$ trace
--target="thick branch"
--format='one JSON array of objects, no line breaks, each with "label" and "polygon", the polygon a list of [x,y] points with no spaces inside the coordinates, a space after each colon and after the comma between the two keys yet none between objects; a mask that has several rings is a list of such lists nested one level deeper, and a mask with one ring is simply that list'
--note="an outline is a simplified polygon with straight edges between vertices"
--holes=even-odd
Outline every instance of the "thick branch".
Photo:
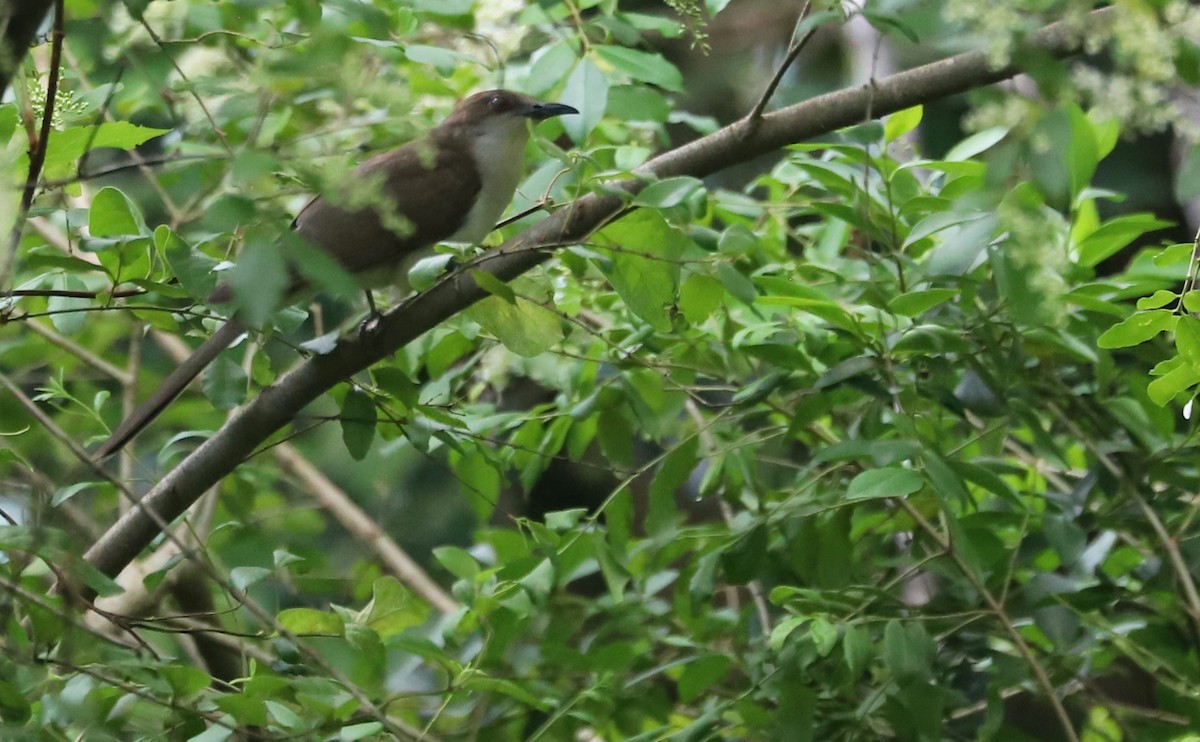
[{"label": "thick branch", "polygon": [[[141,506],[126,513],[85,555],[88,561],[107,575],[115,576],[157,536],[158,526],[144,508],[151,508],[168,521],[183,513],[196,498],[230,472],[268,437],[292,421],[296,413],[342,380],[393,354],[396,350],[487,295],[465,271],[469,269],[486,270],[507,281],[548,259],[547,246],[571,244],[618,215],[625,206],[619,197],[594,193],[583,197],[420,294],[415,295],[384,316],[373,333],[345,338],[331,353],[304,362],[261,393],[165,477],[144,497]],[[744,120],[650,160],[636,172],[647,179],[681,175],[703,177],[723,168],[864,120],[868,113],[879,116],[1009,78],[1019,71],[1016,64],[994,70],[983,53],[968,53],[885,78],[872,86],[840,91],[770,113],[753,122]],[[1059,22],[1030,37],[1029,44],[1045,56],[1066,57],[1078,50],[1077,36]],[[1089,25],[1111,22],[1111,9],[1092,12]],[[631,193],[641,186],[634,181],[619,184]]]}]

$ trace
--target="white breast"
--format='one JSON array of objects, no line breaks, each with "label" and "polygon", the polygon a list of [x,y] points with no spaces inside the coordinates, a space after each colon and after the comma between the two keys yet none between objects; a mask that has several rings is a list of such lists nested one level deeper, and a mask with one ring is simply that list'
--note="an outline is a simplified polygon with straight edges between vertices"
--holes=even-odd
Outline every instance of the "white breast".
[{"label": "white breast", "polygon": [[447,241],[478,244],[490,233],[511,201],[520,178],[528,129],[525,118],[517,116],[501,116],[491,120],[475,135],[472,146],[481,181],[481,190],[463,225]]}]

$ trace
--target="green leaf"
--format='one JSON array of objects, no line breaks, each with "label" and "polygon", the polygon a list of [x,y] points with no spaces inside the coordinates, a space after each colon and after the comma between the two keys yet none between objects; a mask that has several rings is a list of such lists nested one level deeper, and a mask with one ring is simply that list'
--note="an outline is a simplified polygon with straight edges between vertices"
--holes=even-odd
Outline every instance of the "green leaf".
[{"label": "green leaf", "polygon": [[1147,394],[1152,401],[1160,406],[1165,405],[1173,399],[1176,395],[1200,382],[1200,370],[1188,363],[1182,363],[1164,375],[1151,381],[1147,387]]},{"label": "green leaf", "polygon": [[1009,129],[1005,127],[995,127],[978,132],[968,137],[952,147],[943,159],[950,162],[970,160],[992,147],[1007,136]]},{"label": "green leaf", "polygon": [[1179,295],[1175,292],[1161,289],[1156,291],[1153,295],[1139,299],[1136,305],[1138,310],[1146,310],[1159,309],[1173,303],[1179,299]]},{"label": "green leaf", "polygon": [[1179,318],[1175,328],[1175,340],[1176,348],[1180,356],[1196,370],[1200,370],[1200,318],[1188,315],[1184,315]]},{"label": "green leaf", "polygon": [[1079,257],[1079,263],[1086,267],[1093,267],[1131,243],[1144,234],[1172,226],[1173,222],[1158,219],[1151,214],[1141,213],[1117,217],[1106,222],[1078,243],[1076,247]]},{"label": "green leaf", "polygon": [[681,92],[683,88],[683,78],[678,69],[660,54],[645,52],[625,47],[601,45],[591,47],[594,53],[614,68],[632,79],[658,86],[674,92]]},{"label": "green leaf", "polygon": [[645,524],[646,532],[653,535],[662,532],[673,522],[677,515],[675,494],[688,481],[699,462],[699,436],[693,436],[683,441],[667,454],[650,487],[648,511]]},{"label": "green leaf", "polygon": [[1154,265],[1160,267],[1167,267],[1188,262],[1191,258],[1196,248],[1192,243],[1178,243],[1166,247],[1153,258]]},{"label": "green leaf", "polygon": [[281,628],[294,635],[301,636],[342,636],[345,631],[345,625],[343,619],[335,613],[308,608],[290,608],[282,611],[278,614],[277,621]]},{"label": "green leaf", "polygon": [[1177,317],[1171,310],[1160,309],[1136,313],[1125,320],[1111,327],[1097,339],[1098,347],[1110,349],[1135,346],[1148,341],[1162,332],[1173,330]]},{"label": "green leaf", "polygon": [[172,272],[190,296],[198,298],[208,297],[216,286],[217,274],[213,271],[219,262],[192,248],[175,232],[166,225],[160,225],[153,233],[155,247],[167,262]]},{"label": "green leaf", "polygon": [[55,132],[50,136],[44,165],[47,177],[62,177],[69,174],[75,164],[89,149],[114,148],[129,150],[171,130],[144,127],[122,121],[70,128],[61,132]]},{"label": "green leaf", "polygon": [[685,666],[678,682],[678,688],[680,700],[685,703],[689,703],[697,698],[707,689],[724,678],[728,673],[733,663],[728,656],[721,654],[711,654],[697,658]]},{"label": "green leaf", "polygon": [[436,253],[417,260],[409,271],[407,277],[408,283],[414,291],[424,291],[435,284],[453,258],[450,253]]},{"label": "green leaf", "polygon": [[615,246],[609,265],[602,268],[613,287],[632,311],[655,329],[666,332],[672,327],[668,309],[675,304],[679,271],[678,260],[689,244],[689,239],[666,222],[658,212],[651,210],[639,210],[607,227],[594,238],[598,244]]},{"label": "green leaf", "polygon": [[404,47],[405,56],[411,61],[420,64],[432,65],[443,77],[448,77],[461,68],[478,62],[474,56],[443,47],[418,44],[409,44]]},{"label": "green leaf", "polygon": [[[75,335],[83,330],[90,313],[86,310],[91,306],[91,300],[82,297],[60,296],[52,296],[47,301],[47,309],[50,313],[50,319],[56,330],[65,335]],[[54,279],[54,289],[61,291],[85,291],[89,288],[77,275],[61,274]]]},{"label": "green leaf", "polygon": [[862,472],[851,481],[846,493],[847,499],[870,499],[904,497],[920,490],[924,484],[922,477],[915,471],[899,467],[886,467]]},{"label": "green leaf", "polygon": [[652,208],[669,208],[677,205],[686,200],[704,187],[702,181],[696,178],[688,176],[680,176],[659,180],[649,184],[638,193],[633,202],[634,205]]},{"label": "green leaf", "polygon": [[193,665],[185,665],[176,662],[162,666],[159,671],[168,682],[175,697],[183,697],[190,696],[208,687],[212,682],[212,678],[208,673]]},{"label": "green leaf", "polygon": [[958,289],[942,289],[936,288],[918,291],[911,291],[895,297],[887,303],[888,309],[895,314],[912,317],[918,316],[958,295]]},{"label": "green leaf", "polygon": [[935,651],[932,640],[920,623],[913,622],[906,625],[899,621],[893,620],[888,622],[884,630],[883,655],[886,665],[899,682],[926,681],[930,679],[932,662]]},{"label": "green leaf", "polygon": [[845,627],[843,638],[843,652],[844,660],[852,675],[856,677],[860,676],[874,659],[876,655],[876,650],[868,631],[859,624],[850,624]]},{"label": "green leaf", "polygon": [[721,303],[726,291],[721,282],[709,276],[701,274],[695,274],[686,279],[680,289],[679,308],[687,321],[693,324],[698,324],[709,318]]},{"label": "green leaf", "polygon": [[433,550],[433,554],[436,560],[453,575],[458,578],[468,580],[473,579],[479,572],[478,562],[466,551],[458,547],[438,547]]},{"label": "green leaf", "polygon": [[485,271],[475,270],[471,270],[470,274],[476,284],[489,293],[511,304],[515,304],[517,299],[513,289],[505,282],[501,280],[494,275]]},{"label": "green leaf", "polygon": [[1174,188],[1176,198],[1179,203],[1186,203],[1200,197],[1200,144],[1192,144],[1182,159],[1182,161],[1176,171],[1176,177]]},{"label": "green leaf", "polygon": [[574,143],[583,144],[587,139],[589,134],[601,120],[607,107],[608,91],[608,82],[605,76],[589,57],[585,57],[578,62],[568,78],[560,99],[563,103],[573,106],[579,111],[578,115],[565,116],[560,119],[564,130]]},{"label": "green leaf", "polygon": [[138,210],[123,192],[107,185],[93,197],[89,212],[88,228],[93,237],[141,236],[147,234],[147,228]]},{"label": "green leaf", "polygon": [[499,296],[493,296],[479,302],[468,312],[469,316],[495,337],[507,348],[517,354],[526,357],[534,357],[551,349],[564,338],[562,321],[557,314],[538,304],[521,297],[514,296],[514,301],[510,302]]},{"label": "green leaf", "polygon": [[553,589],[555,577],[555,569],[550,559],[546,558],[539,562],[537,566],[517,582],[534,598],[540,600],[549,596]]},{"label": "green leaf", "polygon": [[260,567],[242,566],[233,568],[230,572],[229,579],[233,587],[240,591],[245,591],[248,587],[261,581],[271,574],[272,570]]},{"label": "green leaf", "polygon": [[1099,148],[1094,127],[1080,108],[1074,104],[1069,104],[1068,109],[1071,131],[1070,146],[1066,154],[1067,165],[1071,178],[1071,194],[1073,199],[1089,185],[1100,159]]},{"label": "green leaf", "polygon": [[360,622],[375,632],[379,638],[385,640],[406,629],[423,623],[427,612],[423,604],[413,596],[412,592],[394,577],[386,576],[375,580],[372,586],[372,598],[360,614]]},{"label": "green leaf", "polygon": [[920,124],[923,116],[923,106],[919,105],[899,111],[888,116],[884,123],[884,137],[887,142],[892,142],[912,131]]},{"label": "green leaf", "polygon": [[245,320],[252,326],[260,326],[266,323],[279,306],[286,290],[291,282],[290,273],[282,254],[281,247],[276,241],[256,240],[244,248],[237,264],[230,272],[230,283],[235,303]]},{"label": "green leaf", "polygon": [[576,60],[576,53],[572,46],[564,40],[534,51],[528,74],[525,79],[524,91],[534,95],[544,95],[561,82],[563,70],[573,66]]},{"label": "green leaf", "polygon": [[244,402],[246,398],[248,382],[247,374],[241,365],[232,359],[228,353],[222,353],[211,363],[202,380],[202,389],[206,398],[219,410],[226,411],[231,410]]},{"label": "green leaf", "polygon": [[351,457],[360,462],[368,453],[374,438],[378,420],[376,408],[370,395],[358,389],[350,389],[345,395],[339,417],[341,425],[343,441]]},{"label": "green leaf", "polygon": [[341,728],[338,735],[339,742],[356,742],[363,739],[374,738],[383,733],[384,727],[381,722],[372,721],[348,725]]}]

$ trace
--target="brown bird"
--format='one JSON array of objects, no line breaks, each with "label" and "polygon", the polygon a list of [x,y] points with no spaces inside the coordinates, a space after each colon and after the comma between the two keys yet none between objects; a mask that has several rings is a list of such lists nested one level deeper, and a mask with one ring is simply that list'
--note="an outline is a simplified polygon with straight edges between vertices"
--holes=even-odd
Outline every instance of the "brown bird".
[{"label": "brown bird", "polygon": [[[328,253],[366,285],[379,285],[381,279],[404,282],[408,268],[440,241],[478,243],[491,232],[512,198],[520,177],[529,130],[526,122],[579,112],[569,105],[539,102],[528,96],[504,89],[477,93],[461,101],[450,115],[423,137],[369,159],[354,170],[354,181],[380,185],[383,191],[363,206],[340,205],[320,196],[312,200],[291,224],[296,233]],[[96,451],[97,460],[113,454],[155,419],[214,358],[245,332],[245,326],[234,316],[179,365],[147,400],[134,410]],[[211,304],[230,300],[230,286],[221,285],[208,297]],[[304,288],[298,276],[293,276],[292,291]]]}]

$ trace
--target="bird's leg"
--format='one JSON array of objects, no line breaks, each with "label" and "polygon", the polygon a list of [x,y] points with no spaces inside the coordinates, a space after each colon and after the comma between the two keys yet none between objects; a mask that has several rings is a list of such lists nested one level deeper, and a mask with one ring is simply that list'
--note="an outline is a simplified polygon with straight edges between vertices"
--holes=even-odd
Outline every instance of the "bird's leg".
[{"label": "bird's leg", "polygon": [[365,294],[369,310],[368,314],[359,327],[360,334],[368,334],[375,331],[378,327],[382,315],[378,310],[371,291],[367,288]]}]

